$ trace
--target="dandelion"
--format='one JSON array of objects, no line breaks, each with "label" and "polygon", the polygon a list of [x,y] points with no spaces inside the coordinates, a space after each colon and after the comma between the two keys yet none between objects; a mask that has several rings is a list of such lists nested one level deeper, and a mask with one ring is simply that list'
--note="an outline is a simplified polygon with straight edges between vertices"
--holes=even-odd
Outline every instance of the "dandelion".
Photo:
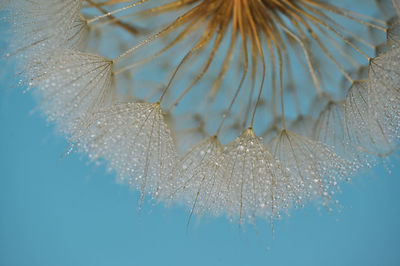
[{"label": "dandelion", "polygon": [[[272,220],[294,208],[314,199],[328,205],[342,180],[349,180],[358,169],[392,153],[399,145],[399,58],[399,18],[393,13],[399,9],[398,1],[337,1],[333,3],[323,0],[194,0],[190,1],[108,0],[43,0],[35,1],[21,0],[5,4],[17,38],[10,46],[19,59],[24,79],[33,90],[45,115],[69,136],[69,140],[93,161],[105,161],[111,170],[115,170],[121,182],[125,182],[141,191],[141,203],[147,194],[160,201],[179,202],[190,207],[190,216],[204,214],[225,215],[241,223],[255,223],[257,218]],[[386,6],[392,4],[395,10],[386,10]]]}]

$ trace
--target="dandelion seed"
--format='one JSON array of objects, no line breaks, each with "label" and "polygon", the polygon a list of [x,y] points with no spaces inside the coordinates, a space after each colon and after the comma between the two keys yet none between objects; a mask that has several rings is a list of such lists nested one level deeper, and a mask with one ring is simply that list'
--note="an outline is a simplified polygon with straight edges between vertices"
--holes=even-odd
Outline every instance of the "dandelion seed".
[{"label": "dandelion seed", "polygon": [[399,50],[393,50],[375,57],[371,62],[369,68],[369,94],[368,96],[373,116],[383,124],[386,129],[390,131],[393,136],[399,138],[400,118],[400,95],[399,91],[400,83],[399,84],[400,78],[399,73],[400,67],[399,63],[400,58],[400,54]]},{"label": "dandelion seed", "polygon": [[328,145],[338,153],[343,155],[348,153],[347,149],[349,148],[344,141],[344,131],[342,126],[343,110],[343,102],[336,102],[329,100],[327,105],[322,111],[319,116],[315,124],[314,130],[313,134],[315,139],[322,142]]},{"label": "dandelion seed", "polygon": [[391,20],[388,24],[387,35],[387,40],[386,47],[387,45],[387,50],[392,51],[394,51],[400,48],[400,22],[397,17],[396,18]]},{"label": "dandelion seed", "polygon": [[392,0],[393,6],[395,9],[398,16],[400,16],[400,1],[398,0]]},{"label": "dandelion seed", "polygon": [[226,187],[222,169],[224,167],[222,159],[222,146],[216,137],[209,137],[199,143],[192,148],[178,161],[170,175],[171,189],[166,191],[165,197],[181,201],[186,205],[189,205],[191,212],[200,215],[207,213],[217,216],[226,213],[226,199],[228,191]]},{"label": "dandelion seed", "polygon": [[338,190],[338,183],[355,172],[358,166],[353,163],[347,161],[337,155],[324,144],[298,135],[292,132],[284,130],[268,144],[273,154],[283,165],[289,169],[291,179],[289,183],[295,194],[298,202],[318,198],[324,201],[330,201],[331,192]]},{"label": "dandelion seed", "polygon": [[248,129],[241,134],[238,138],[224,148],[224,177],[226,184],[228,193],[227,205],[226,207],[230,216],[239,217],[239,223],[249,222],[254,223],[257,216],[266,219],[276,218],[282,212],[289,208],[293,199],[293,191],[287,187],[290,183],[289,178],[283,167],[265,148],[260,139],[258,139],[252,130]]},{"label": "dandelion seed", "polygon": [[164,121],[164,117],[159,104],[141,103],[117,103],[92,114],[89,119],[83,121],[83,126],[74,134],[73,138],[77,143],[78,147],[86,153],[92,161],[97,161],[100,159],[105,159],[110,168],[116,171],[121,182],[126,183],[135,188],[141,191],[141,200],[142,202],[146,193],[152,194],[160,193],[164,190],[170,191],[167,180],[168,176],[174,166],[176,158],[176,150],[169,127]]},{"label": "dandelion seed", "polygon": [[66,134],[71,134],[76,126],[78,121],[89,114],[96,111],[110,102],[113,94],[112,62],[100,56],[80,52],[71,50],[57,50],[54,55],[41,65],[38,71],[43,73],[33,78],[32,83],[37,89],[35,92],[40,102],[40,107],[51,122],[56,122],[57,126]]},{"label": "dandelion seed", "polygon": [[374,154],[379,154],[383,155],[392,153],[396,146],[396,139],[387,130],[386,126],[375,116],[371,112],[368,94],[368,81],[361,81],[354,84],[350,89],[347,94],[344,106],[344,126],[345,139],[347,143],[352,143],[359,148],[364,149],[368,152]]},{"label": "dandelion seed", "polygon": [[11,1],[5,4],[12,27],[15,32],[14,39],[10,45],[11,54],[17,54],[21,61],[21,68],[24,69],[31,64],[45,60],[49,54],[56,49],[63,48],[74,45],[74,41],[79,40],[84,32],[84,24],[74,24],[80,20],[81,0],[53,0],[50,5],[49,0],[39,0],[35,1],[22,0],[18,1]]}]

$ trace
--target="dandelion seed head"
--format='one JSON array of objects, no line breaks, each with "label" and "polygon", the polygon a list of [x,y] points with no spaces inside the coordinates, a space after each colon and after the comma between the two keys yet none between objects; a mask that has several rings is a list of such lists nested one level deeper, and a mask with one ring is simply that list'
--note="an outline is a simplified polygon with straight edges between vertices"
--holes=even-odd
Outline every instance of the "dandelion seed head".
[{"label": "dandelion seed head", "polygon": [[375,164],[376,158],[385,157],[398,147],[400,123],[399,71],[400,67],[399,22],[394,13],[399,7],[398,1],[334,1],[317,0],[301,1],[243,0],[145,1],[55,0],[49,5],[49,0],[21,1],[6,2],[7,16],[16,37],[6,52],[17,57],[22,78],[20,82],[35,92],[41,111],[92,161],[98,163],[105,161],[109,170],[116,172],[120,182],[128,184],[141,192],[141,203],[147,194],[160,201],[177,202],[188,207],[191,215],[224,215],[240,223],[254,223],[258,217],[267,220],[278,218],[293,206],[303,206],[306,202],[316,199],[328,206],[343,180],[349,180],[359,168]]}]

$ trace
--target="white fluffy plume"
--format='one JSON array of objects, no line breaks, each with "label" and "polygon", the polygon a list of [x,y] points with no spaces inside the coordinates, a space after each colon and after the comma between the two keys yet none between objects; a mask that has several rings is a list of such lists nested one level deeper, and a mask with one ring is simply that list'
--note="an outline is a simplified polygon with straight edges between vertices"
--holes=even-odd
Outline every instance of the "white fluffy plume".
[{"label": "white fluffy plume", "polygon": [[118,103],[95,113],[90,115],[90,119],[84,121],[81,129],[75,133],[78,147],[88,154],[91,160],[105,159],[111,169],[116,171],[121,182],[127,181],[130,185],[141,191],[141,197],[142,201],[146,192],[155,196],[161,192],[171,188],[163,186],[167,183],[168,173],[171,172],[176,160],[176,149],[169,127],[164,121],[164,116],[158,103]]}]

